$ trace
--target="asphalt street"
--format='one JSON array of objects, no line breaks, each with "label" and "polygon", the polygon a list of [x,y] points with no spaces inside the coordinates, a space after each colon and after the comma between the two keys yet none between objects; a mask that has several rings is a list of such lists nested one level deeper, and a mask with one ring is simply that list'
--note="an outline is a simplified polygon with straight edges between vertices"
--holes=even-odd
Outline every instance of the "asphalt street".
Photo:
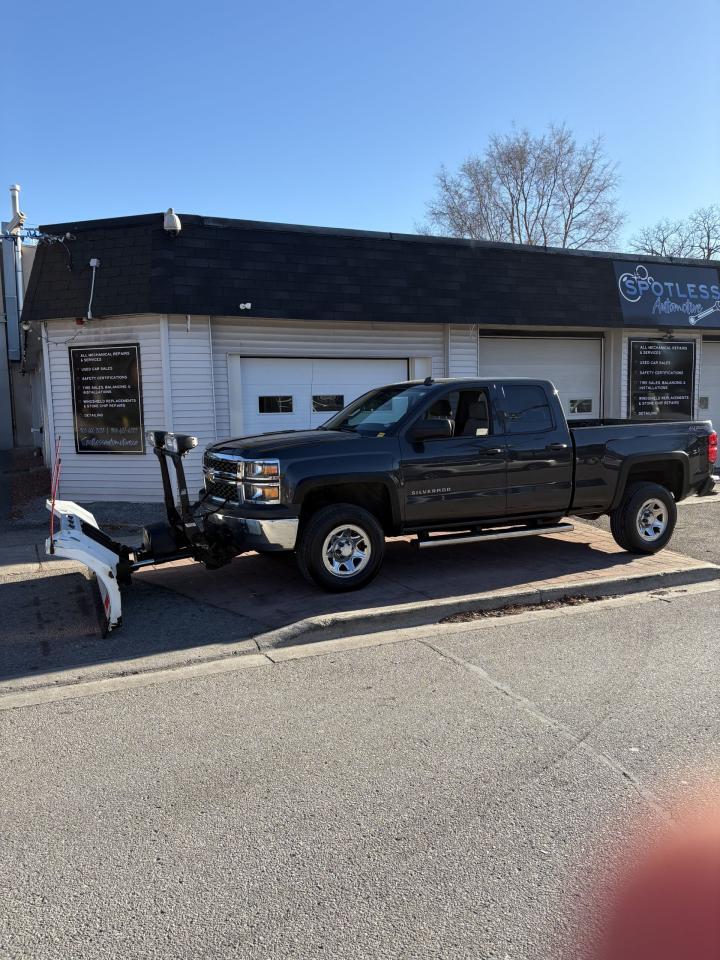
[{"label": "asphalt street", "polygon": [[73,688],[74,699],[0,710],[0,788],[4,833],[0,873],[0,955],[10,958],[302,958],[509,958],[523,960],[577,956],[576,939],[594,914],[596,876],[620,856],[628,837],[661,822],[719,772],[718,593],[708,585],[650,600],[617,601],[472,625],[421,629],[401,642],[179,680],[101,693],[97,686]]}]

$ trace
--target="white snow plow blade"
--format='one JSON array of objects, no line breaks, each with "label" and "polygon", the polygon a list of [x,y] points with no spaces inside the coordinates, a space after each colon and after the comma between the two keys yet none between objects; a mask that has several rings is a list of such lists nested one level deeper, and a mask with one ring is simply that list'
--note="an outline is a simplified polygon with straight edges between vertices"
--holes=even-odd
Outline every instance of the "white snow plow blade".
[{"label": "white snow plow blade", "polygon": [[104,633],[120,625],[122,616],[121,595],[118,583],[118,567],[121,557],[115,548],[120,546],[100,531],[93,514],[71,501],[47,500],[46,504],[56,517],[56,528],[46,540],[46,553],[78,561],[90,568],[96,574],[104,619]]}]

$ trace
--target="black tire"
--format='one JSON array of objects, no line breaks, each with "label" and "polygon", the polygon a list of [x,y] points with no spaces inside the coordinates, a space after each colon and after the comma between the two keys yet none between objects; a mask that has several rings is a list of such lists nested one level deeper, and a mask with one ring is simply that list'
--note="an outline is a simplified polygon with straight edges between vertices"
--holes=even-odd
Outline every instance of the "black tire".
[{"label": "black tire", "polygon": [[[296,550],[296,556],[299,568],[305,578],[329,592],[345,592],[361,588],[370,582],[378,573],[384,556],[385,540],[383,529],[375,516],[363,508],[350,504],[333,504],[322,508],[312,515],[301,530]],[[325,542],[338,530],[335,538],[338,548],[334,555],[324,560]],[[342,555],[342,550],[350,549],[354,542],[357,554],[347,558]],[[341,527],[348,527],[347,532],[341,531]],[[359,558],[358,554],[364,554],[364,559]]]},{"label": "black tire", "polygon": [[[677,518],[677,510],[675,501],[670,491],[658,484],[647,482],[638,482],[628,486],[619,507],[610,514],[611,532],[617,544],[626,551],[639,554],[652,554],[666,546],[673,534]],[[644,510],[652,500],[655,504],[658,515],[654,529],[650,529],[649,519],[645,525],[646,533],[641,532],[640,517]]]}]

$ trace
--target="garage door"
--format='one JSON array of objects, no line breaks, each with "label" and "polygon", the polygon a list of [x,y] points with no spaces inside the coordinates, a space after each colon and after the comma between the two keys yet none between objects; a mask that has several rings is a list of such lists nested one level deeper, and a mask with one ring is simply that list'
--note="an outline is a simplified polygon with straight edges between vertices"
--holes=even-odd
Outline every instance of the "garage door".
[{"label": "garage door", "polygon": [[408,379],[408,361],[404,359],[350,359],[276,358],[241,358],[229,367],[231,377],[239,378],[240,382],[232,384],[231,394],[241,405],[241,410],[231,409],[233,432],[248,435],[290,429],[305,429],[321,425],[335,412],[372,388]]},{"label": "garage door", "polygon": [[479,353],[479,376],[484,377],[525,377],[550,380],[558,390],[567,419],[601,416],[602,339],[576,339],[508,337],[481,337]]},{"label": "garage door", "polygon": [[699,404],[697,415],[699,419],[711,419],[716,429],[720,423],[720,342],[709,341],[703,340],[700,366]]}]

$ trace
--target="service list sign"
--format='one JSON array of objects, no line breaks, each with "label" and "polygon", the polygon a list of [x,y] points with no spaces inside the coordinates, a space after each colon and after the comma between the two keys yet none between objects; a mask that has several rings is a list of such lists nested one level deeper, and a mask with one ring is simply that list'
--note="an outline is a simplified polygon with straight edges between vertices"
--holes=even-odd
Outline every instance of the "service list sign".
[{"label": "service list sign", "polygon": [[629,416],[649,419],[692,420],[693,410],[695,355],[695,343],[690,341],[631,339],[629,343]]},{"label": "service list sign", "polygon": [[69,347],[76,452],[80,454],[144,454],[144,439],[140,355],[139,343],[88,347]]}]

